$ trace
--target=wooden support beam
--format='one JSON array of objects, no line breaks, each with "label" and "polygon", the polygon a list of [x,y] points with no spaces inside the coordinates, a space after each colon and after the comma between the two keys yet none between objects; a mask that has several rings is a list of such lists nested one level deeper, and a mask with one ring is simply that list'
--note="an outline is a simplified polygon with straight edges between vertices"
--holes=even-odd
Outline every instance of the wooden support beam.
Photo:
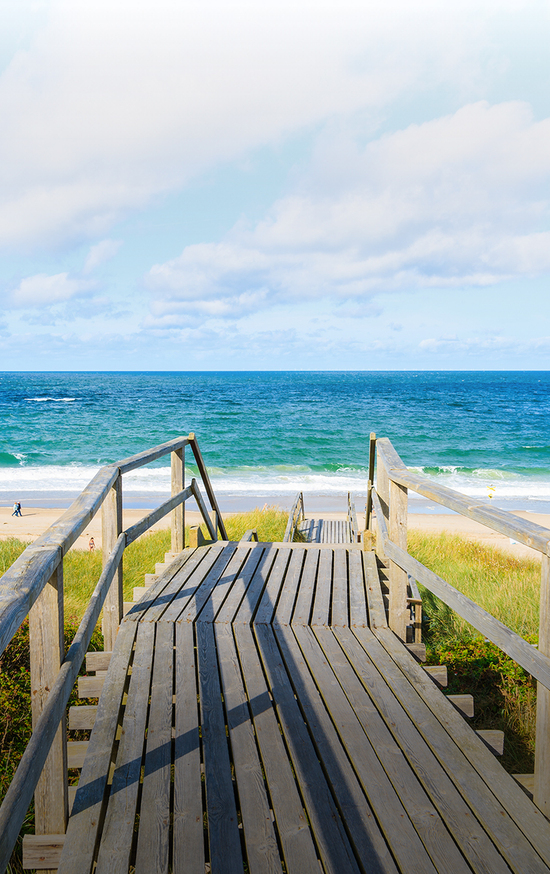
[{"label": "wooden support beam", "polygon": [[[537,688],[536,732],[533,801],[546,816],[550,818],[550,691],[538,681]],[[550,657],[550,557],[546,555],[541,555],[541,574],[540,597],[538,652]]]},{"label": "wooden support beam", "polygon": [[[122,530],[122,482],[120,474],[102,504],[102,544],[103,566],[104,568]],[[123,613],[123,592],[122,559],[121,559],[104,602],[103,611],[103,623],[104,645],[106,651],[112,651],[114,646],[118,629]]]},{"label": "wooden support beam", "polygon": [[[176,553],[181,552],[185,546],[184,540],[185,528],[185,505],[183,502],[171,511],[171,550]],[[185,486],[185,448],[176,450],[171,453],[171,495],[173,496],[184,490]]]},{"label": "wooden support beam", "polygon": [[[406,641],[408,581],[407,572],[396,563],[390,560],[389,573],[389,626],[401,640]],[[407,551],[407,517],[408,503],[407,489],[390,481],[389,486],[389,518],[388,531],[390,540],[402,549]]]},{"label": "wooden support beam", "polygon": [[[34,729],[59,672],[64,655],[63,614],[63,566],[60,552],[60,561],[57,568],[30,611],[29,620],[31,692],[32,723]],[[68,816],[66,726],[63,716],[35,790],[35,835],[65,834]],[[45,873],[51,870],[40,863],[38,870]]]}]

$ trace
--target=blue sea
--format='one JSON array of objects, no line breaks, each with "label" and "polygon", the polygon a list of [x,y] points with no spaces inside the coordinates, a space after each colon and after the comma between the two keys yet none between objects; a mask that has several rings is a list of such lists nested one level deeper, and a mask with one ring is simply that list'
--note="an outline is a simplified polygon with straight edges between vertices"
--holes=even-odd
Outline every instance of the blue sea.
[{"label": "blue sea", "polygon": [[[307,509],[344,509],[346,492],[353,491],[359,504],[367,491],[369,432],[390,438],[406,465],[437,481],[501,508],[550,512],[550,372],[160,372],[104,373],[0,373],[0,504],[9,505],[16,497],[28,506],[67,506],[101,466],[191,431],[196,433],[222,509],[231,510],[269,503],[288,507],[299,489],[305,493]],[[128,506],[153,506],[169,493],[169,460],[125,476],[124,497]],[[411,497],[410,511],[431,510],[424,500]],[[188,477],[196,473],[189,458]]]}]

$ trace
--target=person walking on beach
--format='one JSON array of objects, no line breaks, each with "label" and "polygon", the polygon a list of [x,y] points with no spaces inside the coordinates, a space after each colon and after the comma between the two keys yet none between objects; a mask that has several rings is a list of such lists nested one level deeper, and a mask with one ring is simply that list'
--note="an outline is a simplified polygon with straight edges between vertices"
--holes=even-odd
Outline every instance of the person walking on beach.
[{"label": "person walking on beach", "polygon": [[14,502],[12,516],[18,516],[19,505],[18,502]]},{"label": "person walking on beach", "polygon": [[95,538],[91,537],[89,543],[89,551],[92,552],[95,550],[95,544],[94,539]]}]

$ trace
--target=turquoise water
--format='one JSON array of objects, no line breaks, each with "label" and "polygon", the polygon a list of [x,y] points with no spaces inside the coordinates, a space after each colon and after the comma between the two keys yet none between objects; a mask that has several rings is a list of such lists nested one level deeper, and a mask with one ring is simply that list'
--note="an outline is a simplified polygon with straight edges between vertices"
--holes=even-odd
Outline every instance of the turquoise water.
[{"label": "turquoise water", "polygon": [[[25,502],[58,504],[75,496],[100,466],[190,431],[195,431],[223,508],[232,509],[236,502],[252,505],[266,501],[287,505],[300,488],[319,503],[352,490],[360,497],[366,489],[369,432],[389,437],[407,465],[453,487],[501,506],[546,511],[550,508],[550,374],[546,372],[312,372],[227,372],[209,373],[0,373],[0,484],[2,504],[9,504],[16,495]],[[168,471],[165,462],[125,477],[125,495],[136,503],[149,503],[168,492]]]}]

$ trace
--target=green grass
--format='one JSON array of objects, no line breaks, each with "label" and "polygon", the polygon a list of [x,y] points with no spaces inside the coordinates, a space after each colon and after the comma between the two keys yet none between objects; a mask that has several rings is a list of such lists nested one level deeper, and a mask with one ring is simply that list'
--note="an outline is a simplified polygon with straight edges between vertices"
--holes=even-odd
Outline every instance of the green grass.
[{"label": "green grass", "polygon": [[[448,693],[472,693],[475,701],[474,728],[502,729],[505,734],[505,752],[500,762],[512,773],[532,773],[534,764],[536,697],[536,685],[531,676],[428,591],[420,587],[423,600],[423,638],[427,647],[428,664],[447,664],[449,677]],[[539,595],[540,589],[540,562],[516,558],[496,549],[449,534],[432,535],[411,530],[409,534],[409,550],[413,556],[529,642],[536,643],[538,639]]]}]

